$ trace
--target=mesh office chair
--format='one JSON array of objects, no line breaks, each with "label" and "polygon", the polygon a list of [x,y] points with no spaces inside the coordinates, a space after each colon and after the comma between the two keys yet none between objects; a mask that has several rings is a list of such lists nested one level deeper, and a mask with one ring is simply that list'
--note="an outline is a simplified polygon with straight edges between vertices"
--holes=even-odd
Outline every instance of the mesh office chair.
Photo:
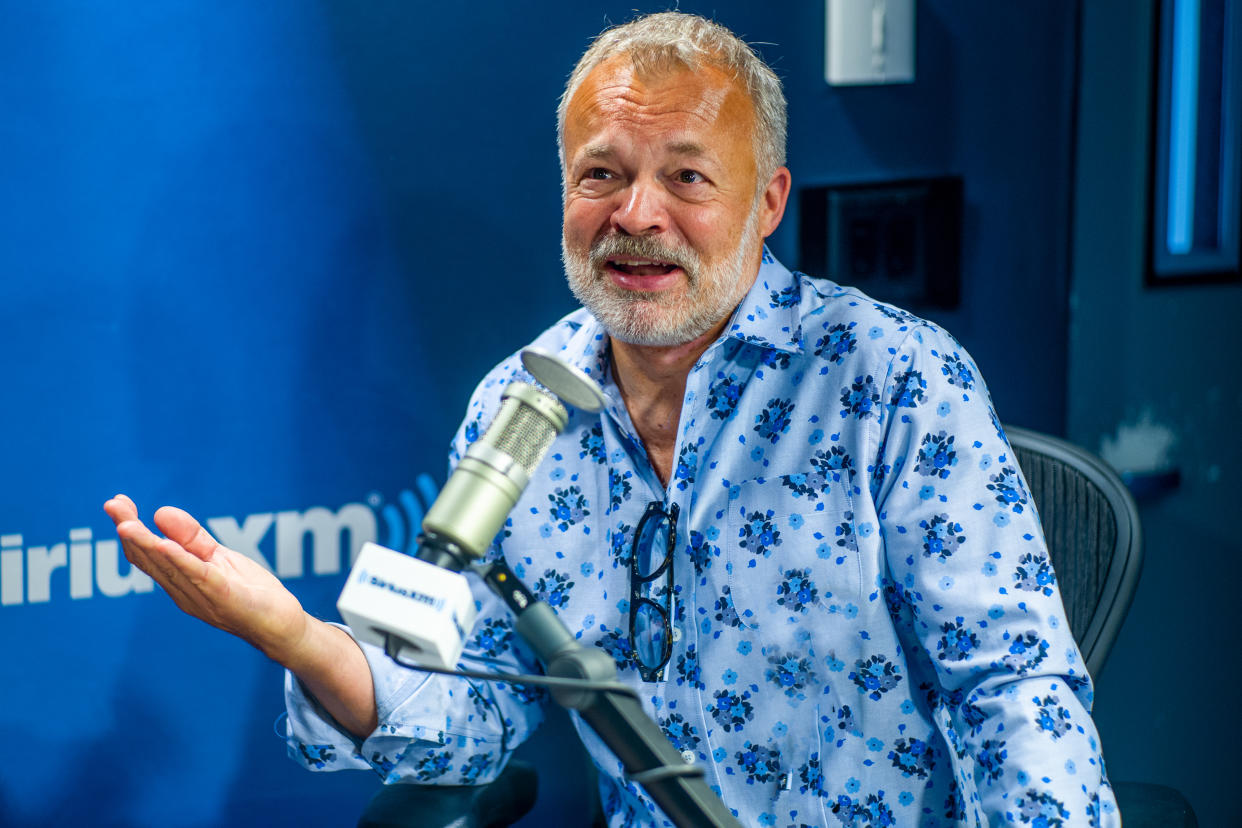
[{"label": "mesh office chair", "polygon": [[[1067,615],[1091,676],[1097,677],[1114,642],[1136,591],[1142,562],[1140,521],[1136,503],[1117,473],[1092,454],[1063,440],[1018,427],[1005,429],[1038,510]],[[1127,828],[1195,828],[1199,824],[1188,801],[1175,789],[1155,784],[1113,781],[1113,787]]]},{"label": "mesh office chair", "polygon": [[1140,520],[1135,502],[1115,472],[1093,455],[1061,439],[1021,428],[1004,427],[1038,510],[1071,628],[1092,677],[1098,673],[1115,641],[1136,590],[1142,562]]}]

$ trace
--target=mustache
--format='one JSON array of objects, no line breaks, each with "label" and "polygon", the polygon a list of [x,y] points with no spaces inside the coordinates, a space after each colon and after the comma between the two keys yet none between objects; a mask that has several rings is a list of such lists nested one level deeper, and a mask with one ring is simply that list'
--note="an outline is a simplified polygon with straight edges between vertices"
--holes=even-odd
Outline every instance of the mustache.
[{"label": "mustache", "polygon": [[590,264],[596,268],[600,267],[610,259],[623,257],[639,259],[647,259],[675,265],[692,277],[698,271],[699,259],[693,250],[666,245],[649,236],[628,236],[614,233],[599,238],[592,245],[589,252]]}]

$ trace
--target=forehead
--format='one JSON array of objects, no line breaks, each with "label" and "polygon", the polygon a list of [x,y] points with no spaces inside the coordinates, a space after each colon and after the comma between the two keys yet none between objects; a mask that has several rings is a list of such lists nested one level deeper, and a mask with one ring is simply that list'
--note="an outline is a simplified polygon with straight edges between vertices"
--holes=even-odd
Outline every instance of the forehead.
[{"label": "forehead", "polygon": [[585,77],[568,104],[565,125],[565,145],[569,159],[587,142],[595,142],[616,131],[655,138],[662,137],[674,142],[684,139],[749,144],[754,124],[754,110],[748,94],[740,82],[725,71],[708,64],[695,68],[675,66],[663,71],[639,72],[627,56],[618,56],[604,61]]}]

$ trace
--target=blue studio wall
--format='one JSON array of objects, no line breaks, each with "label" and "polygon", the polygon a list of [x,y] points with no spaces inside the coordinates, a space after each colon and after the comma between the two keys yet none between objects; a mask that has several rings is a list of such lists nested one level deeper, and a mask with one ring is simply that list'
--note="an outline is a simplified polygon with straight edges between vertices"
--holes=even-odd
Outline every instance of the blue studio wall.
[{"label": "blue studio wall", "polygon": [[[1073,269],[1074,315],[1071,330],[1068,433],[1073,440],[1095,451],[1123,443],[1122,434],[1133,429],[1141,456],[1128,458],[1133,471],[1178,470],[1179,485],[1139,498],[1144,544],[1143,572],[1134,601],[1105,669],[1097,679],[1097,724],[1108,751],[1113,781],[1141,781],[1173,786],[1186,795],[1203,826],[1242,825],[1233,787],[1235,746],[1228,734],[1242,722],[1237,703],[1240,667],[1220,645],[1237,622],[1236,584],[1242,579],[1242,538],[1231,523],[1242,488],[1242,445],[1235,436],[1242,413],[1242,372],[1237,321],[1242,315],[1242,283],[1144,287],[1153,84],[1155,34],[1154,0],[1091,0],[1084,6],[1082,79],[1078,127]],[[1161,434],[1173,436],[1158,466],[1140,466],[1143,444],[1161,446]]]},{"label": "blue studio wall", "polygon": [[[331,618],[350,550],[369,537],[401,547],[444,472],[444,450],[473,385],[486,369],[573,306],[559,268],[559,177],[553,134],[555,100],[575,58],[604,23],[628,19],[635,4],[618,2],[475,3],[462,8],[409,2],[181,2],[159,4],[5,3],[0,38],[0,149],[4,184],[0,191],[0,344],[4,353],[0,501],[0,694],[0,824],[180,825],[350,824],[378,783],[370,774],[308,774],[287,759],[272,724],[281,710],[281,670],[245,646],[186,617],[119,557],[101,503],[118,490],[133,495],[145,517],[164,502],[188,507],[225,541],[265,559],[313,612]],[[787,84],[791,115],[790,159],[797,185],[960,173],[967,184],[962,308],[940,318],[965,342],[988,376],[1002,419],[1052,430],[1063,429],[1067,226],[1075,3],[963,4],[947,0],[921,2],[917,83],[888,89],[831,90],[822,83],[822,3],[682,2],[757,41]],[[538,821],[555,823],[581,794],[582,770],[546,774]],[[797,265],[796,201],[771,246],[786,263]],[[570,769],[574,755],[550,741],[527,750]]]}]

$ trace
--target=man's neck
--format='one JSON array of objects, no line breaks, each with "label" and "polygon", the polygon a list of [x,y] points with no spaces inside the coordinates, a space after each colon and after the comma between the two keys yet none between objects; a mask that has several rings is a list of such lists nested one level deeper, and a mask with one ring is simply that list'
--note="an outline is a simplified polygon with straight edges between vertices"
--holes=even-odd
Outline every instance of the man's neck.
[{"label": "man's neck", "polygon": [[661,483],[667,486],[671,474],[676,447],[679,421],[687,378],[690,370],[709,345],[717,339],[728,322],[727,318],[691,342],[673,346],[651,346],[635,345],[610,338],[613,375],[627,409]]}]

